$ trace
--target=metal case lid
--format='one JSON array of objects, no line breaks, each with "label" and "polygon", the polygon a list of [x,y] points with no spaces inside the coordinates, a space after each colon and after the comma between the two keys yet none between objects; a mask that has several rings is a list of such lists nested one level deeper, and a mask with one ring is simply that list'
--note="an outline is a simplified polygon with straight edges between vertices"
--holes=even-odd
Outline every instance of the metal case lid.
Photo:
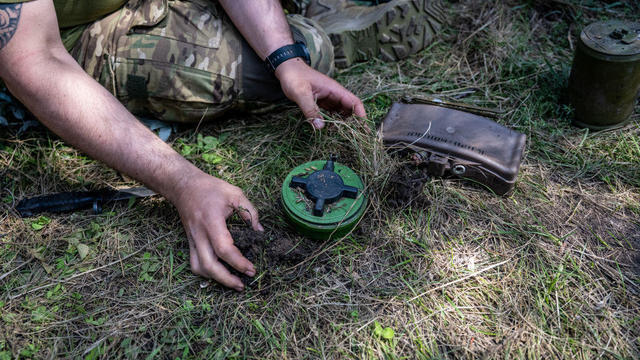
[{"label": "metal case lid", "polygon": [[585,46],[594,51],[605,55],[614,56],[632,57],[636,55],[640,55],[640,23],[616,20],[610,20],[591,24],[582,31],[580,39]]}]

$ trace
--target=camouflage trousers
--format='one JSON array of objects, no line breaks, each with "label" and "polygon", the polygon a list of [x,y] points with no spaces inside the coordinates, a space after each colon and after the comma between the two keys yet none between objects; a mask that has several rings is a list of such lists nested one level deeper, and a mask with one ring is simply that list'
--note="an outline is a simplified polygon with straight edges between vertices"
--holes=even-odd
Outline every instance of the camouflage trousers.
[{"label": "camouflage trousers", "polygon": [[[195,122],[213,119],[228,110],[249,104],[263,105],[284,100],[278,81],[264,66],[262,61],[241,36],[217,2],[210,0],[130,0],[123,8],[92,24],[86,29],[71,53],[85,71],[113,93],[133,114],[171,122]],[[305,42],[311,55],[311,66],[329,75],[333,70],[333,48],[328,37],[317,23],[300,15],[287,15],[295,40]]]},{"label": "camouflage trousers", "polygon": [[281,0],[281,3],[283,7],[288,13],[293,14],[303,14],[306,12],[306,8],[308,7],[311,0]]}]

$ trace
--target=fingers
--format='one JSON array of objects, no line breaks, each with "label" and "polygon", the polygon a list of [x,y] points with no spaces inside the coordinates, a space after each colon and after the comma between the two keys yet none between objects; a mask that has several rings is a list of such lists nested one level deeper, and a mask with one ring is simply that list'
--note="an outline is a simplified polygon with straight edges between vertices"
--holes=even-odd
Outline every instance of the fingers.
[{"label": "fingers", "polygon": [[193,239],[189,236],[188,238],[190,253],[190,266],[193,273],[204,276],[205,275],[206,275],[202,270],[196,249]]},{"label": "fingers", "polygon": [[357,116],[362,118],[366,118],[367,116],[366,111],[362,102],[360,99],[354,96],[355,98],[355,105],[353,105],[353,113]]},{"label": "fingers", "polygon": [[323,91],[319,91],[318,96],[318,102],[323,105],[323,108],[330,110],[337,110],[346,115],[355,115],[361,117],[366,117],[366,113],[362,101],[356,96],[334,80],[328,79],[327,87]]},{"label": "fingers", "polygon": [[222,261],[247,276],[255,276],[256,272],[255,268],[251,262],[243,256],[239,249],[233,243],[233,239],[227,228],[226,219],[235,211],[257,231],[265,231],[259,221],[259,215],[252,203],[246,198],[241,189],[218,179],[208,177],[209,181],[197,182],[195,187],[193,196],[177,204],[189,240],[191,269],[195,273],[215,280],[223,285],[240,291],[245,288],[239,277],[233,275]]},{"label": "fingers", "polygon": [[356,96],[352,93],[340,86],[340,89],[337,94],[339,103],[341,107],[341,111],[345,114],[350,115],[355,115],[361,117],[366,117],[366,112],[363,104],[361,100]]},{"label": "fingers", "polygon": [[236,210],[240,216],[245,222],[250,224],[253,230],[263,232],[264,230],[263,226],[260,224],[259,219],[258,212],[250,201],[243,195],[239,201],[237,207],[236,205]]},{"label": "fingers", "polygon": [[295,93],[293,101],[299,106],[305,117],[312,125],[316,129],[322,129],[325,125],[316,102],[313,92],[310,86],[306,86],[304,90]]},{"label": "fingers", "polygon": [[292,61],[281,64],[276,71],[276,75],[280,81],[283,90],[286,96],[300,107],[305,117],[312,125],[316,129],[322,129],[325,125],[319,110],[318,104],[328,111],[337,110],[345,115],[349,115],[353,114],[360,117],[366,117],[366,112],[360,99],[341,85],[336,81],[300,62]]},{"label": "fingers", "polygon": [[212,278],[216,281],[225,286],[240,291],[244,290],[244,285],[238,277],[231,274],[218,260],[211,243],[204,232],[191,230],[191,234],[197,253],[201,274],[208,277]]},{"label": "fingers", "polygon": [[256,272],[252,263],[244,257],[237,247],[233,244],[233,240],[226,226],[225,220],[212,219],[212,223],[208,229],[208,236],[214,251],[217,256],[238,271],[250,277],[254,276]]},{"label": "fingers", "polygon": [[325,98],[319,98],[317,101],[318,106],[324,110],[326,110],[332,112],[342,112],[342,106],[340,102],[336,102],[335,99]]}]

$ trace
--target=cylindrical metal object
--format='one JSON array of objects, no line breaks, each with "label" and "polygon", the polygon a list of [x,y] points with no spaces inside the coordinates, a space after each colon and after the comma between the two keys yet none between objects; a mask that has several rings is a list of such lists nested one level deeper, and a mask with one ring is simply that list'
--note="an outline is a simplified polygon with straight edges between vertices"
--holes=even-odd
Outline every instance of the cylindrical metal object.
[{"label": "cylindrical metal object", "polygon": [[578,44],[569,81],[569,92],[570,100],[575,110],[574,124],[581,127],[586,127],[596,130],[601,130],[622,127],[628,122],[633,111],[639,94],[640,86],[640,23],[613,20],[594,23],[588,26],[582,31]]},{"label": "cylindrical metal object", "polygon": [[314,204],[301,189],[291,186],[293,178],[310,178],[310,174],[319,169],[323,169],[327,162],[322,160],[318,160],[305,163],[292,170],[286,177],[281,189],[281,199],[286,220],[291,224],[296,231],[310,238],[320,240],[326,240],[330,238],[338,238],[346,235],[358,224],[365,211],[367,203],[367,197],[361,192],[364,188],[363,182],[355,172],[346,166],[336,162],[333,171],[342,179],[343,184],[358,190],[358,194],[355,198],[343,197],[327,206],[321,215],[314,214]]}]

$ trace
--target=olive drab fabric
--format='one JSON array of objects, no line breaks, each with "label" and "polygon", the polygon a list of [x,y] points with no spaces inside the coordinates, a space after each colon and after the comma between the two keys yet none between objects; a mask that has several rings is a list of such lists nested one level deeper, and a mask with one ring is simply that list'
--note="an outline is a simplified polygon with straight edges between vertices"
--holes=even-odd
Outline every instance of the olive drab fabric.
[{"label": "olive drab fabric", "polygon": [[[209,120],[219,116],[227,110],[255,101],[260,107],[265,104],[258,99],[243,99],[243,68],[258,69],[252,72],[265,79],[251,82],[251,86],[264,86],[266,91],[278,93],[285,98],[272,74],[263,69],[262,60],[255,56],[242,56],[247,44],[216,0],[98,0],[89,2],[84,0],[55,0],[60,24],[78,23],[80,14],[67,14],[72,9],[79,11],[88,8],[77,5],[81,3],[96,4],[96,8],[105,9],[108,4],[125,3],[117,9],[94,21],[60,30],[63,43],[83,69],[112,93],[135,115],[171,122],[196,122]],[[315,21],[292,13],[287,18],[295,39],[304,41],[309,49],[312,67],[326,74],[332,74],[334,67],[333,47],[328,36]],[[1,4],[25,0],[0,0]],[[66,16],[76,19],[67,23]],[[85,13],[88,19],[96,14]]]},{"label": "olive drab fabric", "polygon": [[59,25],[63,29],[78,25],[87,24],[119,9],[128,1],[126,0],[93,0],[89,1],[85,0],[53,0]]},{"label": "olive drab fabric", "polygon": [[239,34],[215,3],[206,0],[186,1],[151,0],[131,0],[120,10],[94,23],[85,30],[77,46],[72,50],[72,54],[84,69],[110,91],[135,115],[151,115],[162,120],[183,122],[209,118],[231,106],[240,89],[241,53],[241,38]]},{"label": "olive drab fabric", "polygon": [[311,58],[311,67],[325,74],[329,75],[333,74],[334,68],[334,53],[330,38],[317,21],[302,16],[297,14],[287,15],[287,20],[291,28],[295,41],[303,41],[309,50]]},{"label": "olive drab fabric", "polygon": [[[242,91],[242,45],[243,39],[217,2],[206,0],[175,1],[163,0],[130,0],[123,8],[95,22],[85,29],[80,39],[70,53],[84,69],[117,97],[132,113],[171,122],[195,122],[213,119],[235,105]],[[313,66],[326,73],[333,71],[333,57],[330,41],[315,22],[298,15],[291,15],[288,19],[293,31],[302,35],[310,51]],[[271,76],[265,70],[265,76]]]}]

